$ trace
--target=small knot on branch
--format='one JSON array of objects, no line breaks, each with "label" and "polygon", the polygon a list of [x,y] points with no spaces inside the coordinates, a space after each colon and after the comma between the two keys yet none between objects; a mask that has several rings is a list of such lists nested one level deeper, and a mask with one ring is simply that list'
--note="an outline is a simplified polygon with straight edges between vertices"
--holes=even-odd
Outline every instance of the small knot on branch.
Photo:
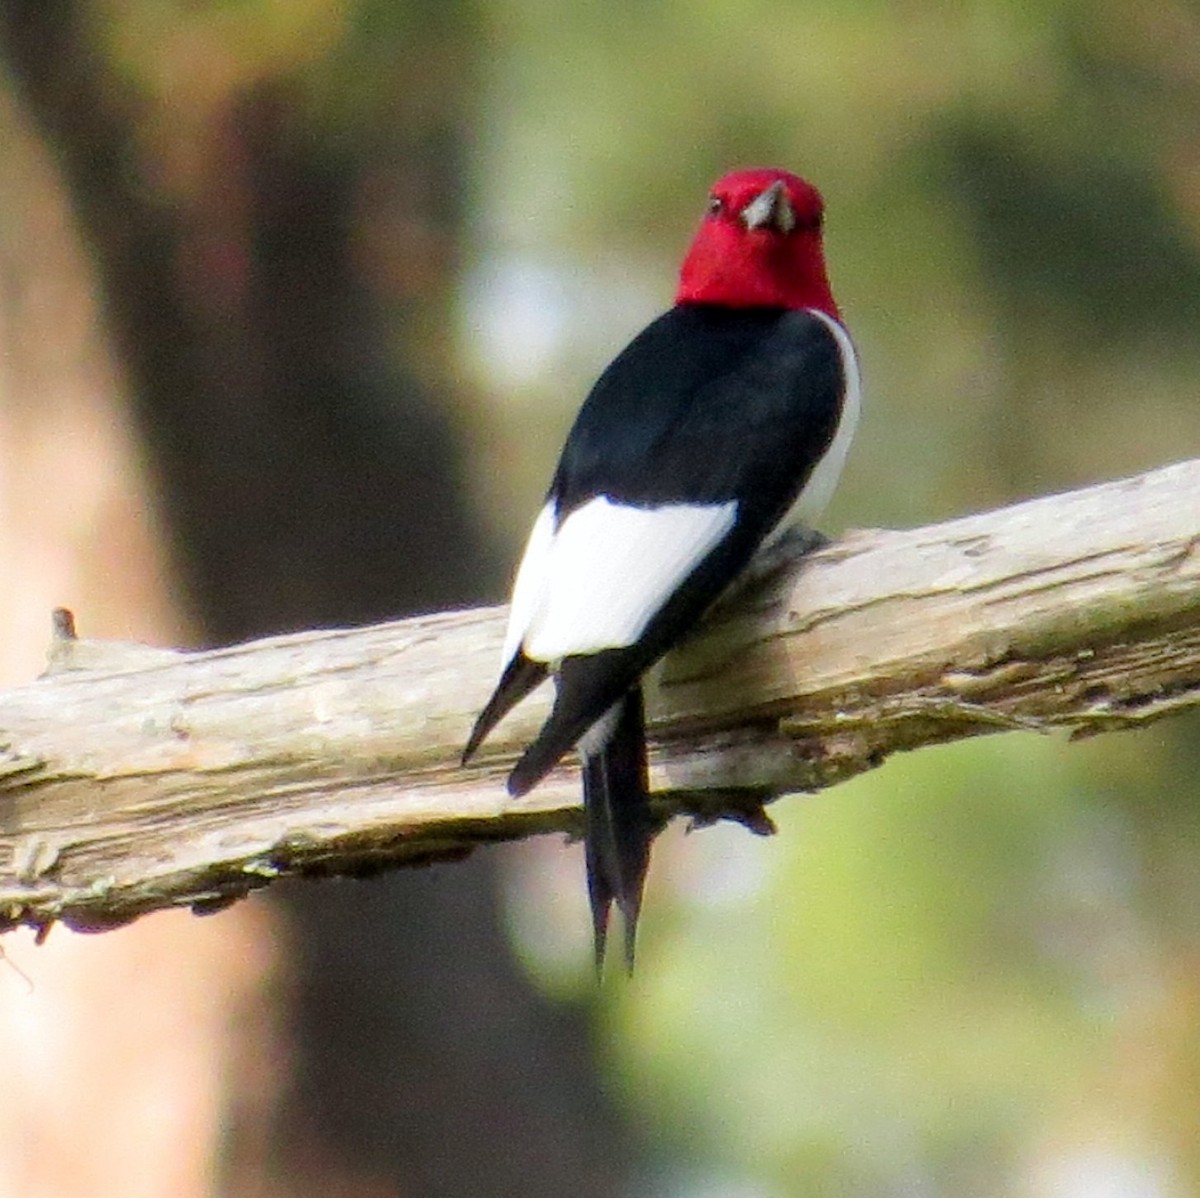
[{"label": "small knot on branch", "polygon": [[63,641],[75,641],[77,637],[74,613],[66,607],[55,607],[52,612],[52,638],[54,642]]}]

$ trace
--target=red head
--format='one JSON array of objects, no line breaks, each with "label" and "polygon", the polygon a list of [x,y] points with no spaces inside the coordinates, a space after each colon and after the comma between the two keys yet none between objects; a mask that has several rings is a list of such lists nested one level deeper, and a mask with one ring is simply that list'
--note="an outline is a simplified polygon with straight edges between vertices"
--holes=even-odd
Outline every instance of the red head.
[{"label": "red head", "polygon": [[732,307],[816,308],[837,318],[839,314],[826,277],[821,236],[823,201],[818,191],[807,182],[783,170],[759,168],[733,172],[720,179],[711,190],[708,210],[683,262],[676,302],[715,303]]}]

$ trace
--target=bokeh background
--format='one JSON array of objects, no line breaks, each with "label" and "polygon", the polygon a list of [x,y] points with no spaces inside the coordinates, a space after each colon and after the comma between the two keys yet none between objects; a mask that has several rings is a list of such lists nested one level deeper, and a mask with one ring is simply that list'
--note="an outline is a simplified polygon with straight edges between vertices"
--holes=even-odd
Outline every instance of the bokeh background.
[{"label": "bokeh background", "polygon": [[[734,165],[783,164],[815,180],[827,196],[830,273],[865,364],[866,414],[827,528],[921,523],[1200,455],[1200,9],[1184,0],[979,0],[964,4],[715,0],[686,4],[426,0],[2,0],[0,36],[0,683],[38,673],[54,604],[71,605],[85,634],[190,646],[499,599],[568,423],[591,378],[635,330],[670,301],[676,268],[713,178]],[[167,913],[106,936],[6,937],[0,971],[0,1197],[494,1196],[1186,1198],[1200,1189],[1200,723],[1193,717],[1086,743],[1013,734],[911,755],[829,793],[775,804],[781,836],[763,842],[735,829],[668,833],[655,856],[635,980],[594,987],[579,852],[554,840],[479,854],[469,862],[375,880],[282,886],[209,920]]]}]

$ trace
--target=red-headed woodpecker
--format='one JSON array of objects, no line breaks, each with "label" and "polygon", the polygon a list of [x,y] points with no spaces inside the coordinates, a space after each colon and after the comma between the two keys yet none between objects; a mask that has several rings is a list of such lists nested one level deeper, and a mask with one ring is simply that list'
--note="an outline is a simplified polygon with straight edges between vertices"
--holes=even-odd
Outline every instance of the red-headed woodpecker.
[{"label": "red-headed woodpecker", "polygon": [[514,797],[527,793],[576,745],[581,750],[586,827],[586,859],[598,968],[602,963],[610,908],[614,901],[624,917],[626,966],[632,968],[635,932],[654,829],[650,813],[641,676],[689,631],[788,515],[811,522],[832,492],[856,423],[860,393],[855,354],[827,282],[822,245],[823,199],[809,183],[781,170],[755,169],[730,173],[713,186],[705,216],[684,260],[675,306],[642,331],[602,374],[576,417],[516,575],[499,683],[469,736],[464,763],[501,718],[549,674],[558,687],[551,715],[511,772],[507,788]]}]

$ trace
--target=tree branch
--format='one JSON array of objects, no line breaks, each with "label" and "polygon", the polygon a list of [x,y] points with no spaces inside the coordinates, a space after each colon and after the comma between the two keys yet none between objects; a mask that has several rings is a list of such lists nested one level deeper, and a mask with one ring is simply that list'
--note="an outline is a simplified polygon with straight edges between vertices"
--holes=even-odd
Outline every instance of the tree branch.
[{"label": "tree branch", "polygon": [[[69,626],[59,626],[46,677],[0,695],[0,931],[23,923],[44,930],[56,920],[96,931],[164,906],[214,909],[285,873],[355,874],[464,853],[477,843],[581,828],[577,781],[567,765],[521,801],[507,798],[502,778],[548,711],[545,688],[503,723],[470,769],[457,765],[465,733],[494,681],[505,613],[483,609],[434,615],[362,629],[310,632],[195,654],[73,639]],[[702,632],[670,656],[650,686],[652,773],[660,814],[742,815],[755,827],[758,804],[785,792],[817,790],[870,768],[894,751],[1003,729],[1068,727],[1078,736],[1133,726],[1200,703],[1200,460],[911,532],[857,532],[801,560],[794,544],[757,563],[752,580],[712,615]]]}]

